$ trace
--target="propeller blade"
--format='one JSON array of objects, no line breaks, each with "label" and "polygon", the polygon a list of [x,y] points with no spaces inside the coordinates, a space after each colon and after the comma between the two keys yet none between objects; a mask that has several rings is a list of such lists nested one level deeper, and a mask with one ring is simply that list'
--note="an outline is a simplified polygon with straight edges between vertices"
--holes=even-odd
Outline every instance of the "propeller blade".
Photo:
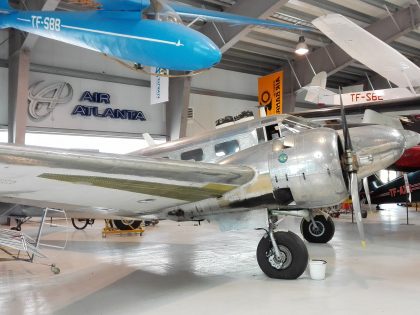
[{"label": "propeller blade", "polygon": [[369,189],[368,179],[366,176],[363,180],[363,186],[365,193],[367,202],[368,202],[369,207],[369,211],[372,211],[371,204],[370,190]]},{"label": "propeller blade", "polygon": [[340,100],[341,112],[341,116],[343,132],[344,140],[345,150],[350,150],[352,151],[353,149],[351,141],[345,113],[345,111],[342,96],[342,91],[340,86],[339,91]]},{"label": "propeller blade", "polygon": [[361,212],[361,208],[360,203],[358,185],[358,181],[356,173],[351,173],[351,177],[350,181],[352,201],[353,207],[355,214],[358,229],[360,238],[361,240],[362,247],[366,247],[366,245],[364,229]]}]

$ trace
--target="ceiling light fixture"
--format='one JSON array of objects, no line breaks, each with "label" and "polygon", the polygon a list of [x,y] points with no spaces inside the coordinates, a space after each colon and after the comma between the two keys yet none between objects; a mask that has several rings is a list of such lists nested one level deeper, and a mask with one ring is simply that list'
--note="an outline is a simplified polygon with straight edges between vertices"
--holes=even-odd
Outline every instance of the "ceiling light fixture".
[{"label": "ceiling light fixture", "polygon": [[304,36],[300,36],[299,39],[299,41],[296,47],[295,53],[302,56],[307,54],[309,51],[309,49],[305,41],[305,37]]}]

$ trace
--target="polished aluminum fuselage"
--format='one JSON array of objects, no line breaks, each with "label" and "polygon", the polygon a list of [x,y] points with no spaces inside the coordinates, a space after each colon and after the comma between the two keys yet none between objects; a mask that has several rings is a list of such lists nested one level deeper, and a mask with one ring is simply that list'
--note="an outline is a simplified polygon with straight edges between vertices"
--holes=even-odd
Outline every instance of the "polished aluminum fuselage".
[{"label": "polished aluminum fuselage", "polygon": [[[321,128],[289,115],[277,116],[219,130],[214,135],[208,134],[192,139],[182,140],[143,151],[153,155],[168,157],[196,148],[202,148],[209,156],[203,155],[205,162],[211,162],[217,157],[217,163],[212,164],[141,157],[137,154],[125,156],[70,152],[57,150],[0,145],[0,201],[30,206],[62,208],[73,212],[68,216],[98,218],[137,217],[150,214],[182,220],[202,219],[212,215],[266,208],[287,210],[320,208],[338,204],[347,197],[347,181],[340,158],[342,154],[340,134],[331,129]],[[381,126],[365,126],[350,129],[354,150],[359,180],[394,163],[402,154],[405,149],[420,142],[419,134]],[[239,151],[226,156],[216,156],[215,145],[237,139],[240,146]],[[241,137],[247,137],[252,140],[241,142]],[[263,128],[263,133],[258,133],[258,128]]]}]

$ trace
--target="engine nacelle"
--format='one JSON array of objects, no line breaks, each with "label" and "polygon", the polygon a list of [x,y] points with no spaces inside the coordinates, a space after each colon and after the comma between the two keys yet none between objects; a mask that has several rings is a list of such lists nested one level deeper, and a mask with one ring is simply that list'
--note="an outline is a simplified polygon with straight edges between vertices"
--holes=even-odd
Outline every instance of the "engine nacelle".
[{"label": "engine nacelle", "polygon": [[320,128],[301,132],[295,134],[287,135],[282,144],[278,141],[273,142],[273,151],[269,159],[269,168],[273,189],[274,197],[281,203],[284,198],[285,192],[290,192],[297,206],[304,208],[316,208],[333,206],[341,202],[348,197],[348,192],[340,160],[343,151],[340,139],[338,135],[334,130],[325,128]]}]

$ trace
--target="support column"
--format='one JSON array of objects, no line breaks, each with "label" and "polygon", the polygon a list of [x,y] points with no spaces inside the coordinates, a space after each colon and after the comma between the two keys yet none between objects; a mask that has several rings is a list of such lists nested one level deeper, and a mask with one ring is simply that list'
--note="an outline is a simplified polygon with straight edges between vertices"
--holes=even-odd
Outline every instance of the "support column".
[{"label": "support column", "polygon": [[28,95],[29,76],[30,66],[30,51],[21,49],[22,41],[22,34],[18,31],[14,30],[10,30],[9,64],[9,98],[8,131],[8,143],[25,144],[26,123],[27,119]]},{"label": "support column", "polygon": [[190,99],[191,81],[191,76],[186,78],[171,78],[169,84],[169,101],[166,105],[166,120],[167,140],[176,140],[182,138],[186,136],[187,127],[188,111]]}]

